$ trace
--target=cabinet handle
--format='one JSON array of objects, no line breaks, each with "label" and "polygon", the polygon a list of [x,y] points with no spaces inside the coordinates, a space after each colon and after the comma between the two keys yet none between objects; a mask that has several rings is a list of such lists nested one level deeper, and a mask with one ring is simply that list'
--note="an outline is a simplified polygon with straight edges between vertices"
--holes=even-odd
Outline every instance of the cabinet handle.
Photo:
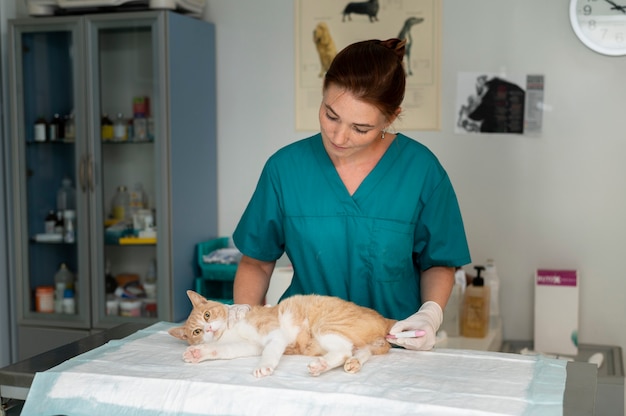
[{"label": "cabinet handle", "polygon": [[82,156],[81,159],[79,166],[79,179],[81,188],[83,192],[87,192],[87,185],[86,180],[87,180],[85,172],[86,164],[87,160],[87,156]]},{"label": "cabinet handle", "polygon": [[87,174],[89,190],[92,192],[96,189],[95,188],[93,173],[94,169],[93,162],[93,156],[90,154],[87,158]]}]

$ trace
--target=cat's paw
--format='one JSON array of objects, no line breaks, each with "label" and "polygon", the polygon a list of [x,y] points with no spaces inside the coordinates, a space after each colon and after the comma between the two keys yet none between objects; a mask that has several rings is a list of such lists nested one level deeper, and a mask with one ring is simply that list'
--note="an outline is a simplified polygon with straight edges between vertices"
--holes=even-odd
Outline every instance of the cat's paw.
[{"label": "cat's paw", "polygon": [[349,373],[352,374],[359,372],[361,369],[361,364],[359,360],[355,357],[350,357],[352,358],[348,358],[344,364],[344,370]]},{"label": "cat's paw", "polygon": [[258,378],[260,378],[271,375],[273,373],[274,369],[271,367],[259,367],[253,371],[253,375]]},{"label": "cat's paw", "polygon": [[328,370],[328,364],[325,359],[319,358],[310,362],[308,365],[308,370],[311,376],[318,376],[324,372]]},{"label": "cat's paw", "polygon": [[197,363],[201,361],[202,357],[202,352],[201,348],[194,346],[189,346],[183,354],[183,359],[185,362],[192,363]]}]

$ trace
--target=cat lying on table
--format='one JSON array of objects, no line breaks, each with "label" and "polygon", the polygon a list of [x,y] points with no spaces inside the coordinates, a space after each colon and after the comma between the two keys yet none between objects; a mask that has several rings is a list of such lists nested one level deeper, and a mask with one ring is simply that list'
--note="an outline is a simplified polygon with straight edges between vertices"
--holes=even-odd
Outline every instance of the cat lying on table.
[{"label": "cat lying on table", "polygon": [[310,375],[317,376],[329,370],[343,365],[345,372],[356,373],[372,355],[388,353],[390,346],[385,337],[396,321],[385,318],[375,311],[335,297],[315,295],[298,295],[287,298],[275,306],[228,305],[206,299],[190,289],[187,293],[192,303],[193,308],[186,322],[181,326],[169,329],[169,333],[173,336],[187,341],[190,345],[183,354],[183,360],[190,363],[196,363],[207,360],[226,359],[254,356],[261,356],[260,363],[253,373],[257,378],[271,375],[284,354],[314,356],[319,357],[307,364]]}]

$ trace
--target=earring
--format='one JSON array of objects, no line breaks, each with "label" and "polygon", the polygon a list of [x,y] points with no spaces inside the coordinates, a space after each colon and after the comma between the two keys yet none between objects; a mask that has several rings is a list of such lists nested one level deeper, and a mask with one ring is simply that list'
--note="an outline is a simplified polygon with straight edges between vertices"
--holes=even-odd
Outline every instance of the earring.
[{"label": "earring", "polygon": [[381,138],[381,140],[384,140],[386,131],[384,128],[382,131]]}]

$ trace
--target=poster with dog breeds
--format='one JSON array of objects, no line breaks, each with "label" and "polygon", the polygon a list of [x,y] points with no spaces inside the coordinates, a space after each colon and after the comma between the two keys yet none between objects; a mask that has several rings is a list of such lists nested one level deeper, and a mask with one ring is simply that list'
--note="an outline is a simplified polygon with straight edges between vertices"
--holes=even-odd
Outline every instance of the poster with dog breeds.
[{"label": "poster with dog breeds", "polygon": [[295,44],[296,114],[296,129],[302,131],[319,131],[318,110],[322,95],[321,91],[324,74],[337,52],[353,42],[370,39],[386,39],[395,37],[407,40],[404,64],[407,76],[407,88],[403,105],[403,116],[391,126],[397,131],[416,130],[438,130],[440,126],[440,55],[441,33],[441,0],[366,0],[360,1],[338,0],[296,0],[295,15]]}]

